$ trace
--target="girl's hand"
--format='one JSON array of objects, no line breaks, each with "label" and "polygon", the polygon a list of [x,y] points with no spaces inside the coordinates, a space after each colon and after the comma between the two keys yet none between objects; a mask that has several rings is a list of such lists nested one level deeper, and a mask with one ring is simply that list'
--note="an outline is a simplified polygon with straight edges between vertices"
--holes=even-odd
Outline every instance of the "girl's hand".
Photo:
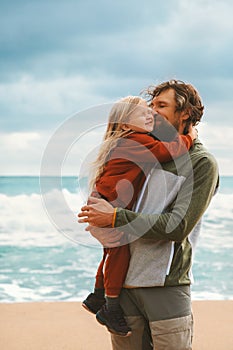
[{"label": "girl's hand", "polygon": [[114,209],[112,205],[107,202],[106,200],[93,197],[89,197],[88,202],[88,204],[82,207],[81,211],[78,215],[79,219],[78,222],[81,223],[88,223],[93,226],[102,227],[111,226],[113,218],[114,213]]},{"label": "girl's hand", "polygon": [[192,139],[193,141],[197,138],[198,134],[198,132],[196,128],[194,126],[190,125],[189,128],[188,133]]}]

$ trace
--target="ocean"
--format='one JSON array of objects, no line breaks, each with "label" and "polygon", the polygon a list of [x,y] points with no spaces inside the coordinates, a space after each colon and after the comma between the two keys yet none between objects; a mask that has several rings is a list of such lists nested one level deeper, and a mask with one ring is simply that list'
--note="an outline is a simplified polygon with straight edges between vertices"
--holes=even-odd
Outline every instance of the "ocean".
[{"label": "ocean", "polygon": [[[74,223],[79,239],[69,234],[69,230],[62,232],[58,230],[48,217],[41,198],[39,177],[4,176],[0,178],[0,302],[72,301],[80,301],[93,289],[95,272],[102,255],[102,248],[90,238],[82,226],[76,222]],[[201,235],[194,259],[193,271],[195,282],[192,287],[192,298],[198,300],[210,299],[221,300],[227,300],[233,298],[233,187],[233,176],[226,177],[222,176],[219,191],[215,196],[204,216]],[[65,200],[75,213],[84,202],[85,195],[80,195],[80,184],[75,177],[63,177],[61,184]],[[56,186],[49,187],[51,192],[57,191]]]}]

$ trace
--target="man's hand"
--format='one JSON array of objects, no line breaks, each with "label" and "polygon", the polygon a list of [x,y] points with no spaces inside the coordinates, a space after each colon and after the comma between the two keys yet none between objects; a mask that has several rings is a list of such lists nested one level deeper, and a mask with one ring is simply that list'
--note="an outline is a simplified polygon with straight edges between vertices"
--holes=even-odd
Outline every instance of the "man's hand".
[{"label": "man's hand", "polygon": [[117,229],[111,228],[102,228],[94,227],[89,225],[85,230],[90,232],[92,236],[98,240],[104,247],[111,248],[117,247],[121,245],[121,239],[123,235],[123,232],[118,231]]},{"label": "man's hand", "polygon": [[81,208],[82,212],[78,214],[78,217],[83,218],[78,220],[79,223],[89,223],[89,225],[97,227],[102,227],[111,226],[112,224],[114,209],[111,204],[109,204],[106,200],[93,197],[89,197],[88,202],[89,203]]}]

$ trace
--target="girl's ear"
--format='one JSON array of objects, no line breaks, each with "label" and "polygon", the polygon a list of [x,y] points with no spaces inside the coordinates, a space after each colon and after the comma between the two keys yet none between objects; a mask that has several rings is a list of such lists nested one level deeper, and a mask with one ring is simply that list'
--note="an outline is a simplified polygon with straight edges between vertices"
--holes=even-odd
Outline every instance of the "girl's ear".
[{"label": "girl's ear", "polygon": [[127,124],[122,124],[121,126],[122,130],[127,131],[131,130]]}]

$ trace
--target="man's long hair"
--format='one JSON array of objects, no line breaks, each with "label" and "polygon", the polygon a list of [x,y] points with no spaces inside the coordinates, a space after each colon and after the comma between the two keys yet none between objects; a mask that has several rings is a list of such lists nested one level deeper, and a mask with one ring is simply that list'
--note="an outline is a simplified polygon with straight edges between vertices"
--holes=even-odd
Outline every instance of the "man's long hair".
[{"label": "man's long hair", "polygon": [[184,133],[186,133],[191,123],[194,126],[198,124],[202,117],[204,109],[200,96],[198,92],[191,84],[187,84],[182,81],[178,80],[169,80],[171,81],[164,82],[160,84],[155,86],[151,86],[147,89],[142,92],[146,97],[149,103],[153,98],[159,95],[164,91],[169,89],[173,89],[175,93],[176,109],[177,112],[187,111],[189,117],[186,121],[186,125]]}]

